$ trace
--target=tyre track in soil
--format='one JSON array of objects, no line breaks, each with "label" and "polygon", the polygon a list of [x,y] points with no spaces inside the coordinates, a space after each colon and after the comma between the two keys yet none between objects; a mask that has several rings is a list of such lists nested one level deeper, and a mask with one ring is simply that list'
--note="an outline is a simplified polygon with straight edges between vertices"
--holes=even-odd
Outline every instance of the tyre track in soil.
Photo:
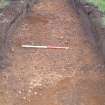
[{"label": "tyre track in soil", "polygon": [[[23,20],[20,25],[12,36],[13,36],[10,42],[12,43],[11,52],[9,55],[11,59],[11,66],[7,68],[8,69],[0,74],[0,105],[105,105],[105,75],[104,69],[105,71],[104,64],[102,58],[98,52],[94,41],[92,37],[86,34],[82,27],[80,21],[80,17],[76,13],[70,4],[68,4],[67,0],[40,0],[40,2],[32,8],[32,13]],[[69,46],[70,48],[69,50],[41,49],[27,49],[21,48],[21,44],[27,44],[27,43],[39,45],[49,45]]]}]

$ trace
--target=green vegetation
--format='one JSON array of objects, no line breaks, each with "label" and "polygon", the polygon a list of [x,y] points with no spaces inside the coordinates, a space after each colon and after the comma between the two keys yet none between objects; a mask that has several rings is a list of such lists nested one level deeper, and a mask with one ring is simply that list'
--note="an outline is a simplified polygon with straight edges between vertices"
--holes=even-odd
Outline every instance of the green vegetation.
[{"label": "green vegetation", "polygon": [[10,0],[0,0],[0,9],[4,8],[5,6],[9,5]]},{"label": "green vegetation", "polygon": [[105,12],[105,0],[85,0],[88,2],[92,4],[93,4],[98,7],[100,11]]},{"label": "green vegetation", "polygon": [[[79,1],[84,1],[94,5],[97,7],[98,7],[98,8],[101,12],[105,13],[105,0],[81,0]],[[93,21],[99,25],[99,24],[103,27],[105,27],[105,16],[104,14],[101,18],[97,19],[94,18]]]}]

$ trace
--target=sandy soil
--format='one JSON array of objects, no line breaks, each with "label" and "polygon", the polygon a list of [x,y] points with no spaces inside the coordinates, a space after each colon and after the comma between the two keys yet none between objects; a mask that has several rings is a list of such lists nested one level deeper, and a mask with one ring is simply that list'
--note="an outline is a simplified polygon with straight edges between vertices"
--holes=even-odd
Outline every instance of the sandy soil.
[{"label": "sandy soil", "polygon": [[[105,70],[104,64],[102,58],[98,52],[94,42],[93,37],[87,34],[81,25],[80,18],[76,13],[70,4],[68,4],[67,0],[41,0],[38,4],[33,7],[32,13],[23,20],[20,25],[12,36],[13,36],[10,42],[12,43],[11,50],[9,54],[11,61],[11,66],[10,66],[0,74],[0,105],[105,105],[105,74],[104,70]],[[47,45],[67,46],[71,48],[69,50],[49,49],[36,49],[22,48],[21,45],[24,44]]]}]

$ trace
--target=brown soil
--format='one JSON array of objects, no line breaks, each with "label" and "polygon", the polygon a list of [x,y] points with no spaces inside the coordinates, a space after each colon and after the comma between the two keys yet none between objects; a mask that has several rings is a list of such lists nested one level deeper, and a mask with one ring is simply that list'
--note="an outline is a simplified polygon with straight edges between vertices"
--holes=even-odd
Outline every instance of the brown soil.
[{"label": "brown soil", "polygon": [[[102,58],[98,52],[94,41],[92,37],[86,33],[81,24],[80,18],[76,13],[70,4],[68,4],[67,0],[43,0],[32,8],[32,15],[26,17],[22,22],[13,35],[12,39],[10,41],[12,44],[11,51],[9,54],[11,61],[11,65],[4,71],[0,74],[0,105],[105,105],[105,74],[104,70],[105,70],[104,64]],[[48,45],[69,46],[70,48],[69,50],[47,49],[29,49],[21,48],[22,43],[23,44]]]}]

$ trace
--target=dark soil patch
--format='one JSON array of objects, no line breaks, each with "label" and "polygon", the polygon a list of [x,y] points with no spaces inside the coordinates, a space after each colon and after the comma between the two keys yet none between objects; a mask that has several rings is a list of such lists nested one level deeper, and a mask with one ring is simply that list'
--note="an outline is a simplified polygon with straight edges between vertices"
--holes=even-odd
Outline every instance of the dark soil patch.
[{"label": "dark soil patch", "polygon": [[29,11],[33,4],[36,3],[37,0],[30,0],[32,1],[28,0],[11,0],[10,5],[5,7],[6,8],[0,9],[0,69],[4,69],[9,64],[8,59],[9,61],[7,54],[8,56],[9,49],[10,51],[10,47],[9,43],[10,45],[9,41],[11,40],[10,36],[11,38],[11,32],[12,34],[14,30],[15,31],[18,24],[22,19]]},{"label": "dark soil patch", "polygon": [[102,12],[98,10],[98,8],[93,5],[82,0],[72,0],[73,5],[76,10],[81,17],[82,18],[81,20],[83,21],[84,27],[87,32],[89,32],[89,29],[92,33],[92,37],[93,36],[96,42],[98,48],[102,55],[105,57],[105,26],[102,26],[101,22],[102,18],[105,14],[105,13]]}]

